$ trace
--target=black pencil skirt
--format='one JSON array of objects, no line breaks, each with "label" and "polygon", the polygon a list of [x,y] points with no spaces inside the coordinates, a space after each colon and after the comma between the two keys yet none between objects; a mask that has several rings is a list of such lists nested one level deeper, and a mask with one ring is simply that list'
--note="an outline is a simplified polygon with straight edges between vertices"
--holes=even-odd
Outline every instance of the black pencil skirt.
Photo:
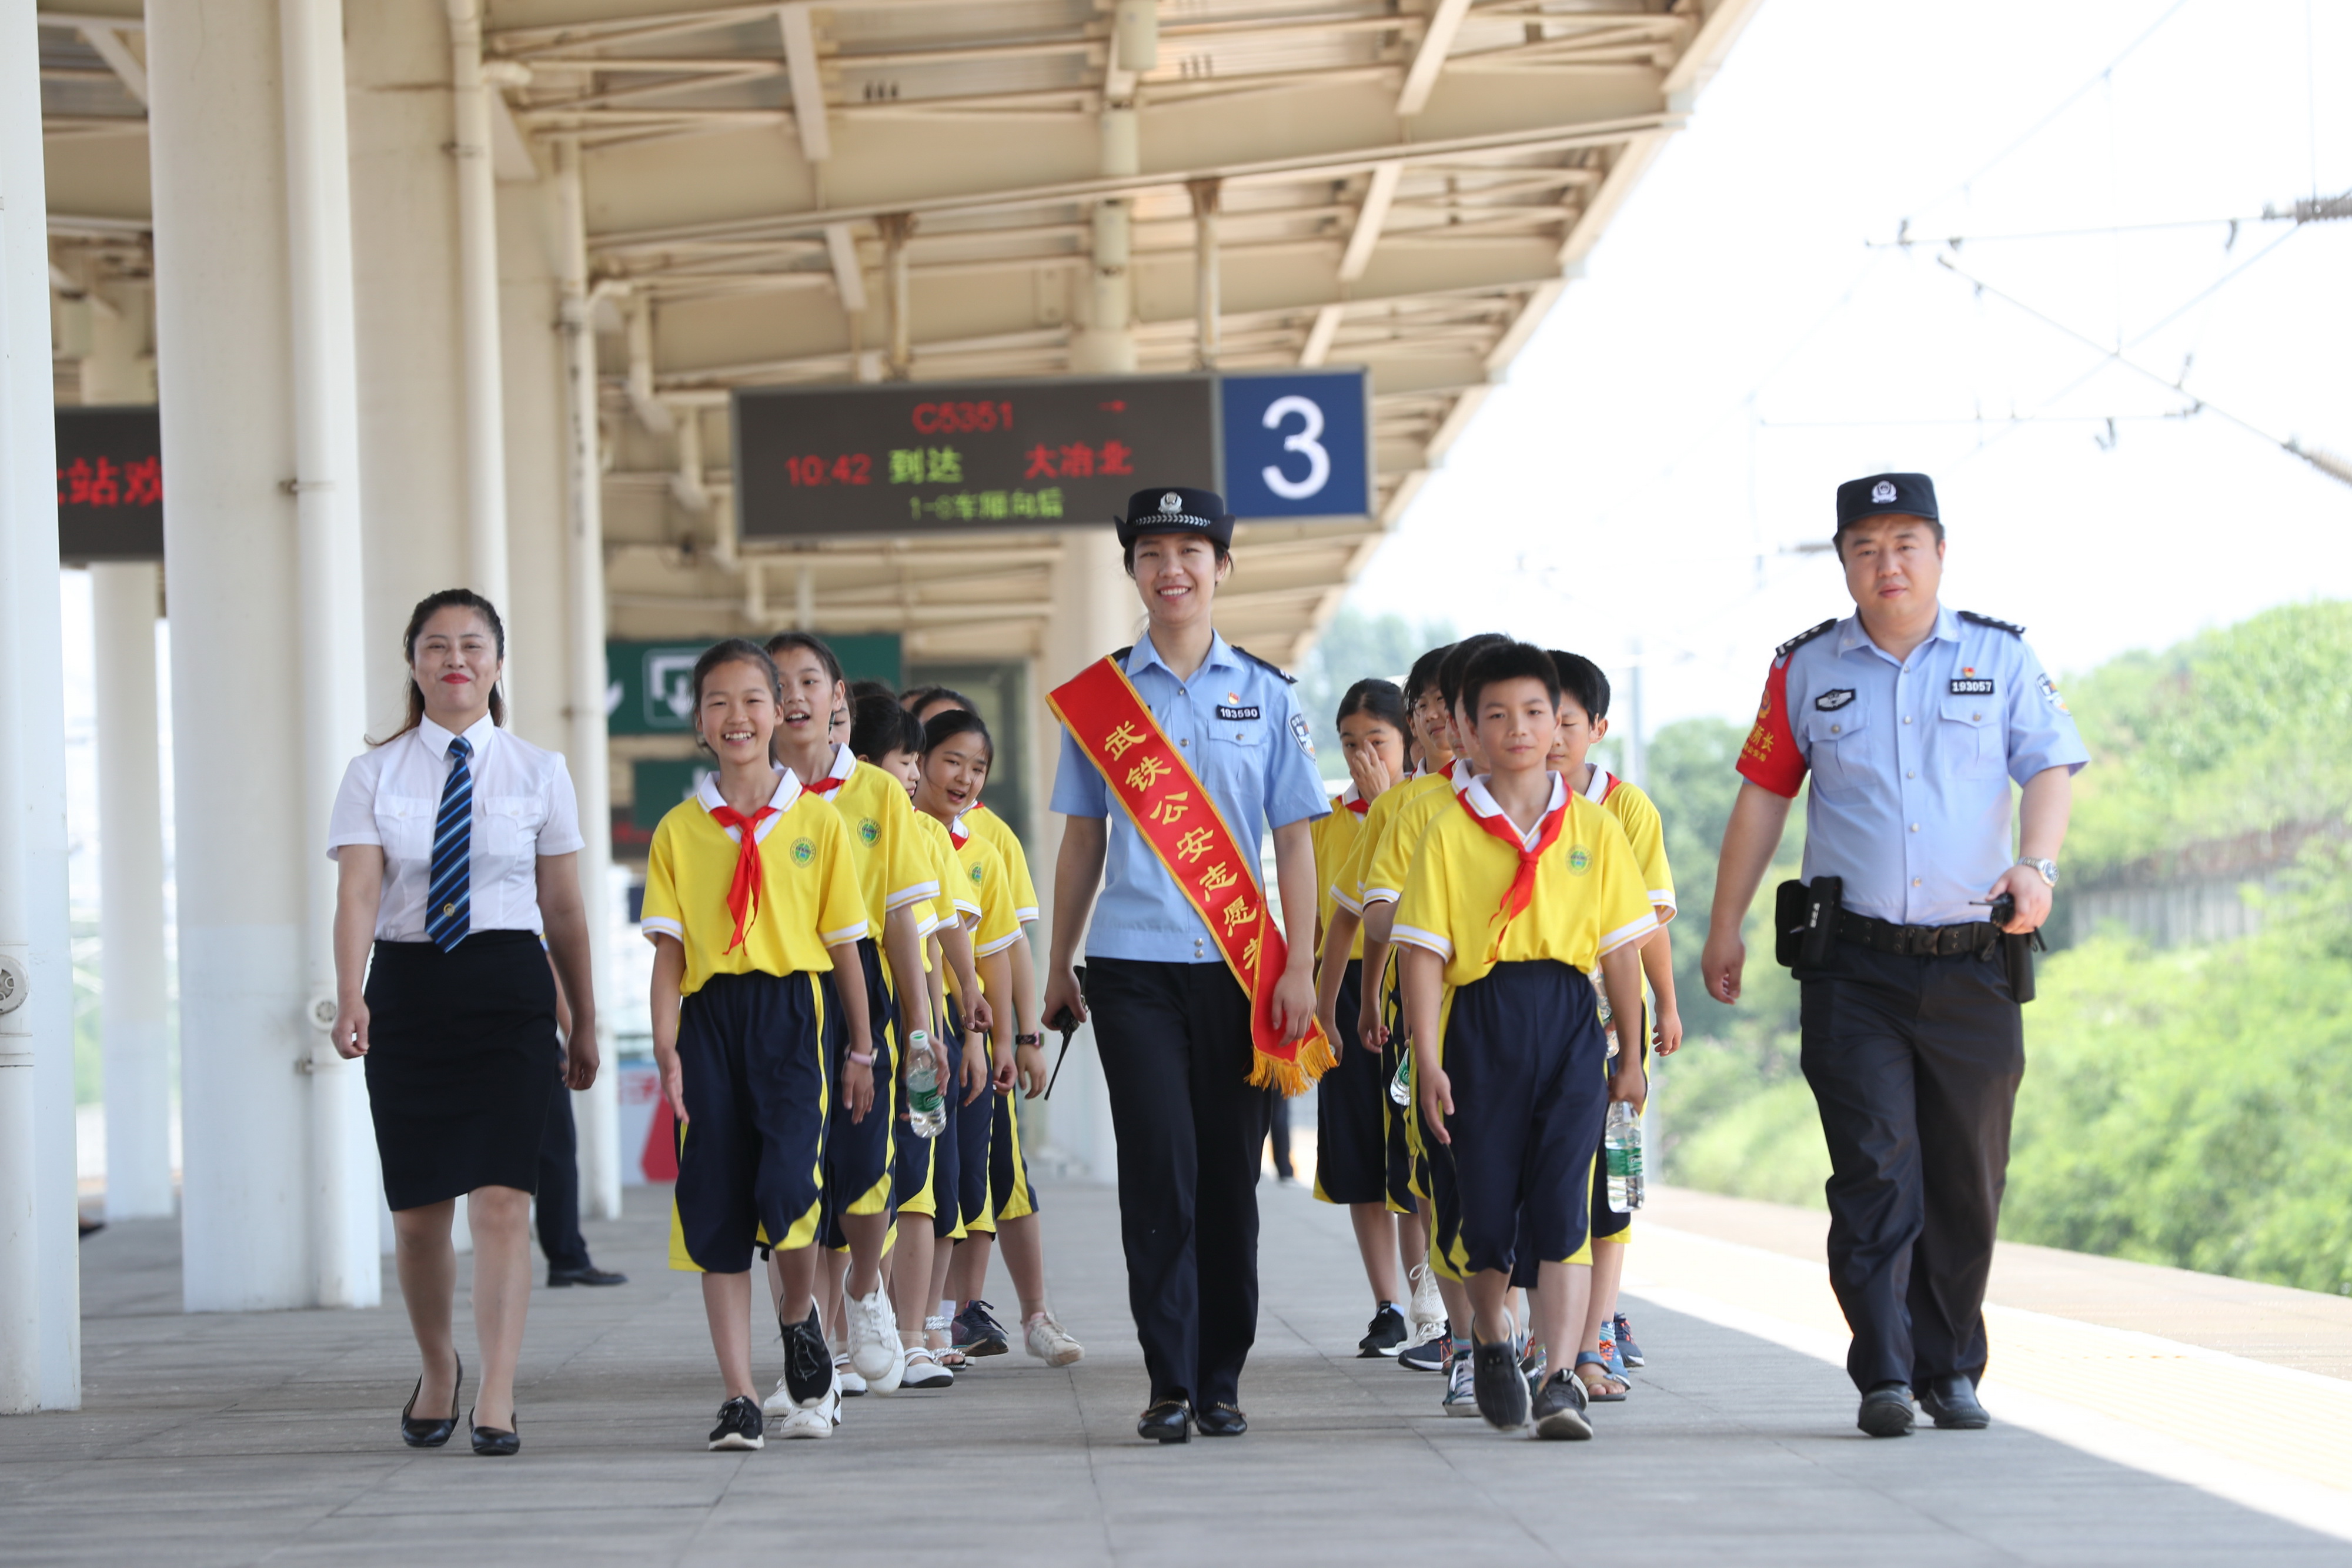
[{"label": "black pencil skirt", "polygon": [[553,976],[538,936],[526,931],[492,930],[474,933],[446,954],[433,943],[377,942],[364,993],[371,1017],[365,1073],[388,1206],[394,1210],[428,1206],[491,1185],[536,1193],[539,1153],[561,1056]]}]

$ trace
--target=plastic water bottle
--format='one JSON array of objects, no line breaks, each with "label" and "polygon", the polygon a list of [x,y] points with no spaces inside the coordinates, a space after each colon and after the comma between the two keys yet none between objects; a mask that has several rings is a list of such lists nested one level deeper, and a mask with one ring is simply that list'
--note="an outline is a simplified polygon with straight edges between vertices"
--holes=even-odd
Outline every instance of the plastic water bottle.
[{"label": "plastic water bottle", "polygon": [[1399,1107],[1411,1107],[1413,1100],[1412,1079],[1412,1052],[1409,1049],[1400,1052],[1400,1062],[1389,1087],[1389,1094],[1392,1103]]},{"label": "plastic water bottle", "polygon": [[1628,1213],[1640,1209],[1644,1202],[1643,1132],[1639,1114],[1630,1102],[1613,1102],[1608,1107],[1604,1134],[1608,1204],[1616,1212]]},{"label": "plastic water bottle", "polygon": [[907,1075],[910,1130],[919,1138],[936,1138],[944,1131],[945,1113],[940,1084],[937,1061],[926,1031],[910,1030],[906,1040],[908,1061]]}]

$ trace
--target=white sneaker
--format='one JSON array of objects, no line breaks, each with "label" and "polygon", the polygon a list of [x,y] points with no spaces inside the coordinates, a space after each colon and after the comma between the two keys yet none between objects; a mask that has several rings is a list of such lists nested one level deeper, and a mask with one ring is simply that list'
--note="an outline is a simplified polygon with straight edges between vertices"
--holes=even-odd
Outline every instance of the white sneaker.
[{"label": "white sneaker", "polygon": [[937,1362],[935,1354],[927,1347],[919,1346],[907,1349],[904,1359],[904,1371],[901,1386],[906,1389],[943,1389],[952,1386],[955,1381],[955,1374]]},{"label": "white sneaker", "polygon": [[788,1389],[786,1377],[780,1375],[771,1394],[762,1401],[761,1407],[764,1415],[773,1417],[782,1416],[798,1408],[797,1403]]},{"label": "white sneaker", "polygon": [[1053,1367],[1066,1366],[1080,1361],[1085,1354],[1083,1346],[1063,1329],[1051,1312],[1038,1313],[1024,1325],[1024,1343],[1029,1354]]},{"label": "white sneaker", "polygon": [[864,1396],[868,1390],[866,1380],[859,1374],[845,1353],[835,1355],[835,1389],[843,1397]]},{"label": "white sneaker", "polygon": [[899,1343],[895,1314],[879,1283],[866,1298],[845,1297],[850,1356],[855,1371],[870,1384],[889,1377],[893,1387],[897,1385],[893,1369],[898,1359]]},{"label": "white sneaker", "polygon": [[902,1385],[907,1365],[907,1355],[903,1346],[894,1344],[891,1348],[892,1358],[889,1368],[882,1378],[867,1380],[870,1391],[878,1396],[885,1396],[897,1392]]},{"label": "white sneaker", "polygon": [[1412,1289],[1408,1312],[1413,1345],[1427,1343],[1447,1330],[1448,1315],[1433,1272],[1427,1263],[1413,1266],[1408,1275]]},{"label": "white sneaker", "polygon": [[837,1383],[814,1408],[793,1407],[773,1430],[773,1437],[788,1439],[810,1439],[829,1437],[840,1424],[841,1391]]}]

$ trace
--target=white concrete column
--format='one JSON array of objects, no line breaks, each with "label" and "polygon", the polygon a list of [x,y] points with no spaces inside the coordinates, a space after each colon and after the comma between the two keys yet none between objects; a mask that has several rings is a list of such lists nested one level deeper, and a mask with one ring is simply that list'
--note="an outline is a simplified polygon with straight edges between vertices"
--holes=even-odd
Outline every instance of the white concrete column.
[{"label": "white concrete column", "polygon": [[381,1262],[374,1213],[381,1186],[362,1063],[343,1061],[325,1035],[336,1011],[332,929],[337,895],[337,871],[322,853],[331,809],[349,759],[364,743],[362,558],[352,221],[341,0],[279,0],[289,277],[301,671],[304,903],[310,1091],[314,1299],[320,1306],[373,1307],[381,1301]]},{"label": "white concrete column", "polygon": [[570,637],[567,678],[572,726],[569,758],[585,842],[578,861],[588,913],[593,973],[599,1000],[599,1049],[604,1067],[593,1089],[575,1097],[583,1217],[616,1218],[621,1214],[622,1158],[614,1042],[610,952],[615,924],[612,884],[610,777],[606,712],[605,601],[596,340],[588,277],[583,178],[576,141],[558,142],[555,185],[568,457],[565,490],[569,507],[565,557]]},{"label": "white concrete column", "polygon": [[152,405],[155,400],[154,369],[150,337],[151,298],[146,287],[135,285],[100,286],[90,292],[89,351],[79,362],[79,396],[82,405]]},{"label": "white concrete column", "polygon": [[101,1014],[107,1152],[106,1214],[110,1219],[170,1217],[174,1211],[169,1153],[171,1075],[169,1055],[156,642],[161,575],[150,561],[92,565],[100,883]]},{"label": "white concrete column", "polygon": [[[202,6],[158,6],[148,33],[162,434],[173,514],[165,547],[173,601],[173,691],[182,1004],[184,1303],[191,1310],[253,1310],[374,1301],[376,1256],[366,1196],[373,1158],[353,1081],[341,1066],[317,1072],[323,925],[325,784],[361,745],[347,643],[356,627],[356,438],[351,434],[350,250],[339,6],[331,0],[209,0]],[[256,704],[223,683],[262,645],[304,649],[296,688]]]},{"label": "white concrete column", "polygon": [[[1097,204],[1092,214],[1091,267],[1087,321],[1072,344],[1072,369],[1081,373],[1134,373],[1138,363],[1131,264],[1132,200],[1121,199]],[[1098,120],[1099,172],[1106,176],[1131,175],[1139,172],[1139,126],[1132,103],[1107,106]]]},{"label": "white concrete column", "polygon": [[79,1408],[81,1398],[72,1086],[71,990],[68,948],[63,707],[45,186],[37,26],[32,0],[0,5],[0,1413]]},{"label": "white concrete column", "polygon": [[462,312],[470,586],[502,608],[509,603],[509,567],[497,206],[490,136],[489,87],[484,82],[481,54],[482,0],[447,0],[457,204],[458,271]]}]

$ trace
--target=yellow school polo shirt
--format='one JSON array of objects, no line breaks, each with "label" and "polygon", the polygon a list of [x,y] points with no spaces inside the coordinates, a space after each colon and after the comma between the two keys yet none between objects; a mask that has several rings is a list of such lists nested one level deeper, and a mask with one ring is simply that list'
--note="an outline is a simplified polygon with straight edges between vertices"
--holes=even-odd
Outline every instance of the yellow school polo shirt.
[{"label": "yellow school polo shirt", "polygon": [[946,826],[927,813],[917,810],[914,818],[930,859],[940,891],[923,908],[923,935],[927,936],[958,921],[967,915],[976,920],[981,911],[976,901],[969,901],[952,841]]},{"label": "yellow school polo shirt", "polygon": [[1006,821],[982,803],[976,802],[961,817],[964,827],[996,850],[1005,865],[1015,919],[1024,925],[1039,919],[1038,898],[1022,842]]},{"label": "yellow school polo shirt", "polygon": [[[956,849],[961,877],[980,907],[972,936],[975,959],[1003,951],[1018,940],[1022,930],[1014,906],[1012,880],[1003,857],[976,832],[967,832]],[[950,829],[951,840],[957,830]]]},{"label": "yellow school polo shirt", "polygon": [[755,834],[761,852],[761,891],[741,945],[727,951],[735,927],[727,903],[740,855],[740,831],[720,826],[709,813],[726,804],[714,776],[706,779],[695,796],[668,811],[656,827],[650,848],[641,928],[648,940],[666,935],[680,942],[688,962],[679,994],[691,995],[713,975],[762,972],[780,976],[834,968],[827,947],[867,936],[868,925],[855,875],[850,835],[835,808],[805,791],[785,769],[770,801],[779,814],[761,821]]},{"label": "yellow school polo shirt", "polygon": [[1363,872],[1398,812],[1418,798],[1446,786],[1451,772],[1419,776],[1398,783],[1376,799],[1368,811],[1351,855],[1327,887],[1336,904],[1360,915],[1362,909]]},{"label": "yellow school polo shirt", "polygon": [[1643,940],[1658,927],[1631,846],[1614,815],[1569,789],[1555,773],[1549,810],[1567,809],[1559,838],[1539,862],[1531,903],[1508,925],[1492,959],[1497,921],[1518,866],[1517,853],[1482,826],[1479,817],[1496,821],[1519,838],[1482,779],[1475,779],[1455,804],[1430,822],[1402,893],[1393,925],[1393,941],[1435,952],[1445,960],[1444,979],[1449,990],[1476,982],[1498,962],[1549,959],[1590,973],[1602,956]]},{"label": "yellow school polo shirt", "polygon": [[936,871],[913,822],[914,811],[903,783],[895,776],[855,758],[845,745],[838,749],[831,776],[840,779],[829,798],[851,833],[854,863],[872,936],[879,941],[888,914],[905,906],[932,900],[940,891]]},{"label": "yellow school polo shirt", "polygon": [[[1310,831],[1318,879],[1318,931],[1328,934],[1337,905],[1333,887],[1365,831],[1370,812],[1378,800],[1366,804],[1362,812],[1355,809],[1362,797],[1352,782],[1333,803],[1333,810],[1313,821]],[[1363,956],[1361,930],[1360,926],[1347,957],[1359,961]],[[1390,793],[1405,787],[1407,780],[1391,787]]]},{"label": "yellow school polo shirt", "polygon": [[1638,787],[1615,778],[1594,765],[1583,796],[1603,806],[1617,819],[1626,833],[1645,883],[1648,897],[1663,924],[1672,919],[1677,908],[1671,873],[1664,845],[1662,819],[1651,799]]},{"label": "yellow school polo shirt", "polygon": [[1384,902],[1393,904],[1400,899],[1428,826],[1444,813],[1460,810],[1455,798],[1469,786],[1473,776],[1466,762],[1457,764],[1448,776],[1450,788],[1424,791],[1405,804],[1391,820],[1381,839],[1358,864],[1359,895],[1365,905]]}]

